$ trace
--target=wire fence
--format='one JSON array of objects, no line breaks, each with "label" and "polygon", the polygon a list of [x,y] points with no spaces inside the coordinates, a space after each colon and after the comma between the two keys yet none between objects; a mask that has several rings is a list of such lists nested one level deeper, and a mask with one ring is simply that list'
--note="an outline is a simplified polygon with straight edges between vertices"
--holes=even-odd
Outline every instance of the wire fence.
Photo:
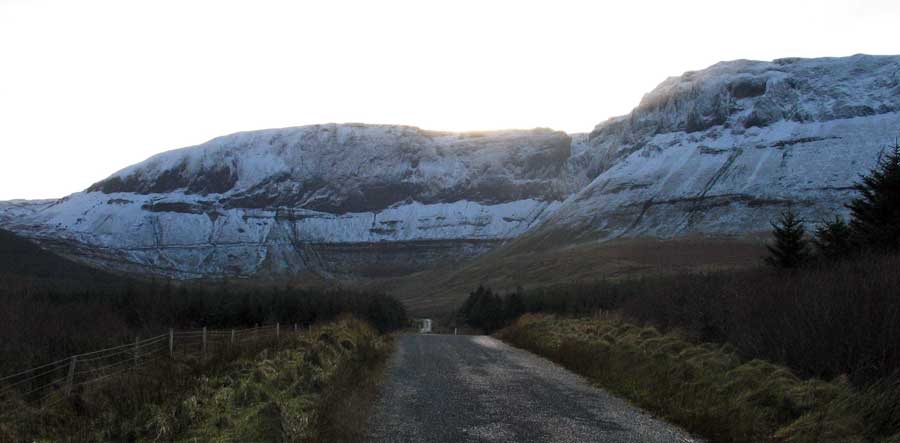
[{"label": "wire fence", "polygon": [[168,333],[144,339],[137,339],[130,343],[75,355],[16,373],[0,377],[0,417],[11,411],[9,406],[22,402],[45,408],[68,397],[76,387],[94,384],[163,359],[175,359],[187,357],[207,358],[214,353],[259,340],[277,338],[290,334],[295,334],[308,328],[295,324],[289,329],[277,324],[241,329],[208,329],[178,330],[170,329]]}]

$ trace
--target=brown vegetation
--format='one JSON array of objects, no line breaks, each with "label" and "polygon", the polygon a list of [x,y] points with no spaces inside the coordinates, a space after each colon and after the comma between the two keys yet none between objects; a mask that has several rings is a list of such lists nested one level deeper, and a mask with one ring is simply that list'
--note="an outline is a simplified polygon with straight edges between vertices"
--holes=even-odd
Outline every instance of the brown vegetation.
[{"label": "brown vegetation", "polygon": [[[522,299],[522,312],[542,312],[581,315],[614,310],[639,323],[651,325],[663,331],[676,331],[698,342],[730,343],[743,358],[759,358],[787,365],[802,375],[826,377],[845,376],[860,386],[893,375],[900,367],[900,273],[900,255],[863,255],[851,261],[823,262],[787,272],[765,267],[744,270],[662,276],[566,285],[524,291],[514,295]],[[506,322],[515,317],[506,314]]]},{"label": "brown vegetation", "polygon": [[[464,301],[468,293],[478,284],[502,291],[510,291],[520,286],[529,289],[605,279],[616,280],[648,275],[667,275],[688,272],[746,268],[758,264],[765,249],[763,236],[740,238],[686,238],[666,240],[644,238],[585,243],[564,248],[546,249],[532,245],[527,238],[517,239],[461,266],[438,268],[386,282],[377,283],[379,287],[392,293],[415,315],[440,317],[453,311]],[[375,287],[375,283],[368,282],[369,287]]]},{"label": "brown vegetation", "polygon": [[675,333],[662,334],[652,327],[639,327],[614,315],[576,319],[564,319],[551,316],[527,315],[498,334],[504,340],[547,357],[586,376],[603,387],[635,402],[640,406],[713,441],[732,442],[822,442],[845,443],[879,441],[900,441],[900,383],[887,379],[860,390],[854,388],[841,377],[828,381],[800,378],[787,368],[756,359],[742,359],[729,344],[695,343]]},{"label": "brown vegetation", "polygon": [[346,317],[334,323],[322,325],[300,334],[284,336],[279,340],[262,340],[214,354],[211,359],[177,358],[173,361],[164,360],[79,389],[68,397],[59,397],[41,410],[25,402],[6,410],[0,418],[0,441],[297,441],[357,441],[365,432],[365,419],[374,394],[374,380],[390,349],[389,340],[361,321]]}]

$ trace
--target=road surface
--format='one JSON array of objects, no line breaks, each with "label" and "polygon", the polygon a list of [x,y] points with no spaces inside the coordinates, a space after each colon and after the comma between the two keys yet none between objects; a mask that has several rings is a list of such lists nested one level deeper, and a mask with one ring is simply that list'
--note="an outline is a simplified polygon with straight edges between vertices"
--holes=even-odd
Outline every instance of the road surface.
[{"label": "road surface", "polygon": [[679,429],[654,418],[624,401],[591,386],[582,378],[544,359],[486,336],[418,335],[400,336],[375,411],[370,419],[369,442],[685,442],[698,441]]}]

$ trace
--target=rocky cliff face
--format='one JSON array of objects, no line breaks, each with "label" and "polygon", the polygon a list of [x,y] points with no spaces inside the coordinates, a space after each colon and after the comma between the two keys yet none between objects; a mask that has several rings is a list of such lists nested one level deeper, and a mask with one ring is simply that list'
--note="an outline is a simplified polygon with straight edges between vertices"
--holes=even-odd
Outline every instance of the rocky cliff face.
[{"label": "rocky cliff face", "polygon": [[416,271],[447,259],[459,260],[479,254],[499,242],[517,236],[556,208],[573,190],[569,163],[571,138],[565,133],[544,129],[460,134],[430,132],[408,127],[357,125],[326,125],[240,133],[215,139],[202,145],[164,153],[117,173],[84,191],[54,202],[8,202],[2,215],[10,227],[84,260],[128,270],[144,268],[177,278],[313,272],[328,277],[387,275]]},{"label": "rocky cliff face", "polygon": [[648,236],[668,238],[693,234],[738,234],[770,230],[769,222],[789,205],[810,223],[845,214],[844,204],[853,196],[852,184],[875,164],[880,153],[900,135],[900,57],[857,56],[831,59],[783,59],[772,62],[739,61],[720,63],[707,69],[670,78],[646,96],[631,114],[602,123],[589,135],[582,161],[588,174],[596,174],[591,183],[567,199],[556,212],[531,231],[534,237],[570,241]]},{"label": "rocky cliff face", "polygon": [[900,57],[857,56],[834,59],[784,59],[771,62],[733,61],[668,79],[646,96],[631,114],[601,123],[589,134],[570,135],[545,129],[462,134],[431,132],[405,126],[327,125],[248,132],[221,137],[199,146],[163,153],[117,173],[84,191],[57,201],[0,203],[0,224],[74,257],[103,266],[182,277],[246,276],[311,272],[329,278],[397,275],[475,256],[511,238],[539,238],[555,244],[638,236],[735,235],[768,230],[768,222],[789,204],[810,222],[842,213],[854,181],[874,164],[883,148],[900,136]]}]

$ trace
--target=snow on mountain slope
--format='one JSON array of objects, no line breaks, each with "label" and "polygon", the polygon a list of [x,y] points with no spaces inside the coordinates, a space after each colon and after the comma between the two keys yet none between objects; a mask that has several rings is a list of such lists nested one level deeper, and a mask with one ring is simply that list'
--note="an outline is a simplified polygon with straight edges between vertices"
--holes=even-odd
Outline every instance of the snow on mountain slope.
[{"label": "snow on mountain slope", "polygon": [[218,138],[202,145],[164,153],[121,171],[89,188],[87,192],[155,194],[179,192],[189,195],[221,195],[218,201],[226,207],[262,208],[269,207],[296,207],[333,213],[378,211],[398,202],[413,200],[426,203],[468,200],[491,204],[537,197],[543,200],[562,199],[568,191],[555,183],[564,171],[570,152],[571,137],[561,132],[544,129],[457,134],[425,131],[410,126],[354,125],[324,125],[246,132]]},{"label": "snow on mountain slope", "polygon": [[843,205],[853,196],[851,185],[874,165],[883,149],[900,135],[900,57],[857,56],[842,58],[810,59],[784,59],[771,62],[740,61],[720,63],[707,69],[670,78],[646,96],[631,114],[599,124],[589,136],[590,165],[585,168],[598,174],[590,184],[565,201],[559,210],[533,230],[536,237],[563,238],[569,241],[647,236],[667,238],[691,234],[739,234],[770,230],[769,222],[789,205],[810,223],[846,214]]},{"label": "snow on mountain slope", "polygon": [[[51,243],[73,256],[96,263],[127,268],[140,265],[166,275],[193,277],[310,271],[328,276],[367,274],[370,260],[378,263],[383,274],[393,261],[399,271],[413,271],[445,259],[458,260],[484,251],[497,242],[516,236],[553,209],[572,191],[569,176],[570,136],[546,129],[457,134],[430,132],[408,127],[363,125],[323,125],[241,133],[215,139],[202,145],[163,153],[123,170],[83,191],[47,205],[22,207],[23,203],[8,202],[0,210],[12,229]],[[415,257],[403,253],[403,248],[384,245],[417,242]]]},{"label": "snow on mountain slope", "polygon": [[632,113],[600,123],[590,134],[567,134],[546,129],[476,133],[443,133],[402,126],[335,124],[247,132],[221,137],[198,146],[163,153],[116,173],[86,190],[57,201],[0,203],[0,225],[36,239],[60,253],[99,265],[137,272],[149,271],[183,278],[313,273],[328,278],[376,277],[403,274],[476,256],[509,239],[544,239],[548,246],[623,237],[742,234],[769,230],[768,222],[789,205],[811,222],[843,213],[854,181],[874,165],[882,149],[900,136],[900,57],[858,56],[839,58],[725,62],[666,80],[646,96]]}]

